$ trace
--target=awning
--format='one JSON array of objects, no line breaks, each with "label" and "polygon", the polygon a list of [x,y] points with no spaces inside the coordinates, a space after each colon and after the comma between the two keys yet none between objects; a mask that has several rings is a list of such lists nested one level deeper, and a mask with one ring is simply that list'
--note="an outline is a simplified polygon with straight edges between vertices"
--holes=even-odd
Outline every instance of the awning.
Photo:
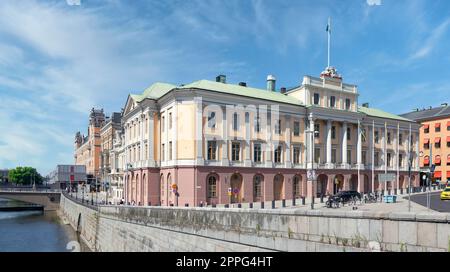
[{"label": "awning", "polygon": [[424,124],[424,129],[429,129],[429,124]]},{"label": "awning", "polygon": [[440,128],[440,125],[442,124],[438,123],[435,123],[435,128]]},{"label": "awning", "polygon": [[436,137],[435,139],[435,143],[440,143],[441,141],[441,137]]},{"label": "awning", "polygon": [[450,121],[447,122],[447,127],[450,127]]},{"label": "awning", "polygon": [[434,178],[441,178],[442,176],[442,172],[441,171],[437,171],[435,172],[434,173]]},{"label": "awning", "polygon": [[424,163],[425,165],[429,164],[429,158],[427,157],[425,158],[424,159]]},{"label": "awning", "polygon": [[447,140],[446,138],[447,142],[450,142],[450,136],[447,136]]},{"label": "awning", "polygon": [[429,143],[429,139],[427,138],[424,139],[424,144],[428,144]]},{"label": "awning", "polygon": [[441,158],[439,155],[435,157],[435,164],[440,164],[441,162]]},{"label": "awning", "polygon": [[450,171],[446,171],[448,172],[446,173],[447,175],[446,174],[447,179],[450,179]]}]

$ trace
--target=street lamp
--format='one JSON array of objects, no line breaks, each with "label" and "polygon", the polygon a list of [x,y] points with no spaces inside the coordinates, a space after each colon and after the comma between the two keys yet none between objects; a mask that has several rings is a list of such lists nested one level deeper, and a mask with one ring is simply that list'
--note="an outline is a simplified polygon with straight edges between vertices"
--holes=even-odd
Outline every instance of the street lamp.
[{"label": "street lamp", "polygon": [[[315,152],[315,140],[314,142],[315,137],[320,132],[313,130],[307,130],[304,132],[308,135],[312,135],[309,137],[310,141],[306,141],[306,143],[310,143],[308,145],[307,144],[308,156],[306,157],[310,157],[310,163],[309,161],[310,169],[307,170],[307,179],[311,182],[313,183],[311,187],[312,188],[311,197],[311,209],[314,209],[314,196],[313,192],[314,192],[313,188],[314,182],[316,179],[315,170],[314,172]],[[308,148],[312,148],[310,149],[308,149]]]}]

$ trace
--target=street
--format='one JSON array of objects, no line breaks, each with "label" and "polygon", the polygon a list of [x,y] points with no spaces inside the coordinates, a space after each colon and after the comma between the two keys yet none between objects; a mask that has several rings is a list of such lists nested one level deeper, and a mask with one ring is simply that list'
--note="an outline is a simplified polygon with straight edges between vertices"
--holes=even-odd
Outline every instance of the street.
[{"label": "street", "polygon": [[[430,208],[436,211],[441,212],[450,212],[450,201],[444,201],[440,200],[440,193],[442,192],[431,192],[430,195],[431,201]],[[412,201],[425,207],[427,206],[427,195],[425,192],[424,194],[420,194],[411,196],[411,201]]]}]

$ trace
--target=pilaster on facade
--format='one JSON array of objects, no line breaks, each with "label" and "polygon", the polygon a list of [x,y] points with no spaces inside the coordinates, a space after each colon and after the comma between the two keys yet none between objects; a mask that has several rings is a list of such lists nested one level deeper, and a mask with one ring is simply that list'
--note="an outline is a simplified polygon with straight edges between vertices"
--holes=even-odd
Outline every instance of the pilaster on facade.
[{"label": "pilaster on facade", "polygon": [[347,149],[348,151],[347,142],[347,126],[348,126],[347,122],[343,122],[342,125],[342,140],[341,138],[342,144],[342,165],[346,170],[348,168],[347,155]]},{"label": "pilaster on facade", "polygon": [[195,107],[195,133],[196,159],[195,164],[198,165],[204,165],[203,152],[203,109],[202,98],[200,97],[195,97],[194,100],[196,106]]},{"label": "pilaster on facade", "polygon": [[245,155],[244,166],[249,167],[253,166],[252,165],[251,150],[251,142],[250,144],[251,136],[250,117],[250,115],[247,111],[245,114],[245,121],[244,119],[245,125],[245,146],[244,144]]},{"label": "pilaster on facade", "polygon": [[291,151],[292,153],[291,146],[291,116],[286,114],[285,119],[286,126],[285,131],[285,137],[286,149],[285,154],[286,152],[285,159],[285,168],[292,168]]},{"label": "pilaster on facade", "polygon": [[327,120],[326,146],[326,167],[330,169],[331,167],[332,169],[332,157],[331,159],[332,153],[332,122],[331,120]]},{"label": "pilaster on facade", "polygon": [[226,108],[225,107],[221,109],[223,110],[222,114],[223,118],[222,123],[222,145],[221,152],[222,150],[221,166],[229,166],[230,164],[228,153],[229,146],[228,141],[228,129],[229,125],[228,123],[231,117]]}]

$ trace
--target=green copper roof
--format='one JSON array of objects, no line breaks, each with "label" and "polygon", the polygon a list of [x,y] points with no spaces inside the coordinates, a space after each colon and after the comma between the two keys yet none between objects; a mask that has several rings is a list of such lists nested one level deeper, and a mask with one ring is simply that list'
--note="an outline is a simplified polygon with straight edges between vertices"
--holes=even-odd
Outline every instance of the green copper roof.
[{"label": "green copper roof", "polygon": [[375,117],[392,119],[396,120],[412,122],[412,120],[407,119],[397,115],[386,112],[383,111],[378,109],[372,108],[362,107],[358,107],[358,111],[365,114],[369,116]]},{"label": "green copper roof", "polygon": [[193,88],[209,90],[224,93],[249,97],[262,99],[280,103],[284,103],[296,105],[302,105],[300,101],[290,96],[277,92],[273,92],[261,89],[254,88],[241,86],[237,85],[206,80],[200,80],[184,86],[178,88],[181,89],[186,89]]},{"label": "green copper roof", "polygon": [[171,90],[177,87],[177,86],[170,84],[157,82],[157,83],[152,84],[151,86],[144,90],[144,92],[140,95],[134,94],[130,94],[130,95],[135,101],[139,102],[146,98],[155,99],[157,99],[161,97],[167,93]]}]

